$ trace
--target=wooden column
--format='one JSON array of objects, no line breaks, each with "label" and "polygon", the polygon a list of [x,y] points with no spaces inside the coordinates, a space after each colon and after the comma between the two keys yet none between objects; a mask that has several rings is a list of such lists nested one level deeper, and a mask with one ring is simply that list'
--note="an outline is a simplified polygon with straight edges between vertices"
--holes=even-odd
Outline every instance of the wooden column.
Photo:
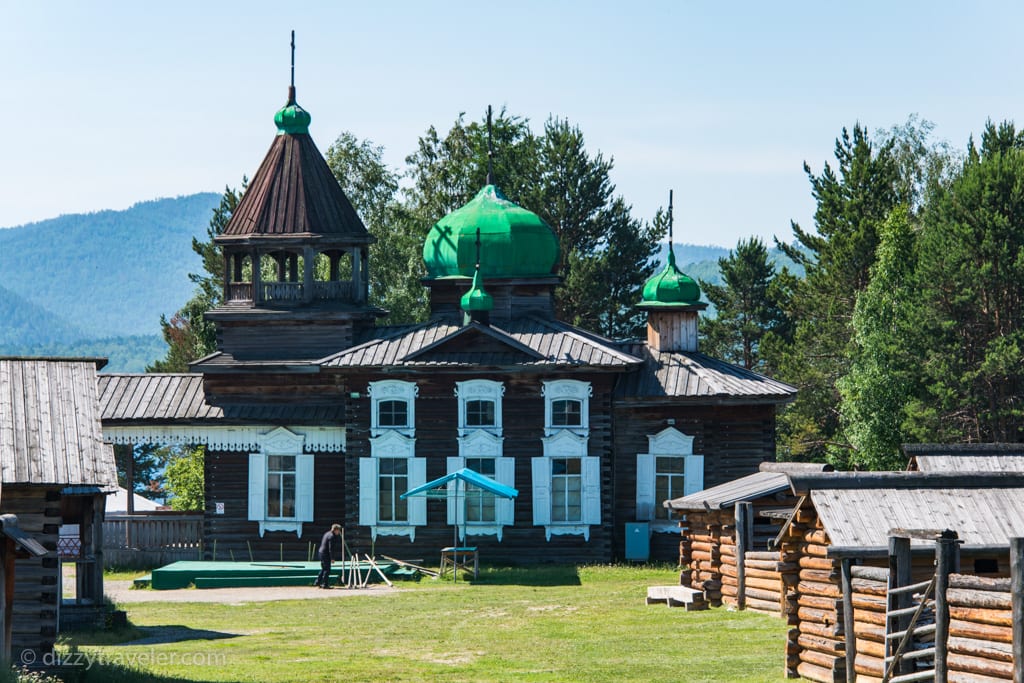
[{"label": "wooden column", "polygon": [[15,549],[13,541],[5,537],[0,537],[0,584],[3,588],[0,592],[0,636],[3,640],[0,646],[0,656],[4,665],[9,664],[11,655],[12,617],[13,596],[14,560]]},{"label": "wooden column", "polygon": [[956,532],[948,529],[943,531],[936,540],[935,610],[936,627],[934,664],[935,668],[935,683],[948,683],[948,667],[947,663],[950,614],[947,593],[950,574],[958,570],[959,560],[959,544]]},{"label": "wooden column", "polygon": [[304,266],[303,271],[303,296],[302,298],[305,303],[311,303],[314,297],[314,290],[315,286],[314,282],[315,276],[314,270],[315,262],[315,251],[310,247],[305,247],[303,251]]},{"label": "wooden column", "polygon": [[253,288],[252,299],[254,305],[263,302],[261,259],[258,249],[254,249],[251,256],[252,264],[252,284]]},{"label": "wooden column", "polygon": [[845,653],[846,680],[851,682],[856,680],[855,666],[856,654],[856,638],[854,634],[854,616],[852,600],[853,595],[852,582],[852,559],[847,557],[841,559],[841,584],[843,607],[843,622]]},{"label": "wooden column", "polygon": [[1024,538],[1011,538],[1010,545],[1011,594],[1013,672],[1013,683],[1024,683]]},{"label": "wooden column", "polygon": [[752,548],[753,528],[753,505],[749,502],[740,502],[735,504],[736,561],[737,565],[737,608],[741,610],[745,608],[745,553]]}]

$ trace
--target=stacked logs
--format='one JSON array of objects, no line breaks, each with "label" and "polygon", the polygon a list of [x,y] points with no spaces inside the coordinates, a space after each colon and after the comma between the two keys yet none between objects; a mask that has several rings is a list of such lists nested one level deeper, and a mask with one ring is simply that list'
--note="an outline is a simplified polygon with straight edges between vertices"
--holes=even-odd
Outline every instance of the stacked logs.
[{"label": "stacked logs", "polygon": [[781,551],[751,551],[746,553],[744,561],[745,609],[783,617],[796,609],[796,586],[799,579],[797,557],[793,555],[788,555]]},{"label": "stacked logs", "polygon": [[885,663],[888,569],[862,566],[854,566],[850,568],[852,593],[851,600],[853,608],[855,645],[856,651],[854,666],[858,683],[876,683],[883,679]]},{"label": "stacked logs", "polygon": [[946,595],[949,606],[950,622],[947,646],[947,663],[950,680],[977,682],[1013,681],[1011,580],[1007,578],[986,578],[951,573]]},{"label": "stacked logs", "polygon": [[845,657],[841,581],[837,563],[826,556],[829,541],[820,521],[810,508],[805,508],[797,512],[796,521],[802,523],[791,525],[788,532],[790,544],[796,546],[799,570],[796,591],[797,613],[797,626],[790,629],[787,647],[787,674],[825,683],[844,680],[845,676]]},{"label": "stacked logs", "polygon": [[690,569],[690,586],[704,592],[706,601],[713,606],[720,605],[722,600],[722,585],[720,569],[721,561],[720,546],[724,528],[730,523],[731,517],[722,511],[709,511],[705,512],[687,512],[687,527],[680,545],[681,551],[681,563]]}]

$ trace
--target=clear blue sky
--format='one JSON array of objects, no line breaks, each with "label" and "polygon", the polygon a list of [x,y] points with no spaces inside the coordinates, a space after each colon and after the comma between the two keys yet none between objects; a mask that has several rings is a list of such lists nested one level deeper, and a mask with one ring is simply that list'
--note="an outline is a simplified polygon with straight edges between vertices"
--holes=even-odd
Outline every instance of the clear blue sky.
[{"label": "clear blue sky", "polygon": [[551,113],[580,125],[590,149],[615,158],[613,179],[638,216],[650,217],[675,188],[677,241],[732,246],[745,235],[790,237],[790,218],[810,227],[814,207],[802,163],[821,169],[841,128],[859,121],[873,130],[904,122],[912,112],[937,124],[934,134],[961,149],[987,118],[1024,120],[1024,4],[1009,2],[746,2],[395,2],[31,2],[0,0],[0,104],[6,129],[0,159],[0,226],[10,226],[67,213],[126,207],[139,200],[222,189],[253,173],[275,134],[271,118],[287,96],[289,29],[297,30],[297,99],[313,116],[311,131],[322,151],[344,129],[385,147],[387,161],[398,168],[429,124],[445,130],[461,111],[476,119],[489,103],[527,117],[538,127]]}]

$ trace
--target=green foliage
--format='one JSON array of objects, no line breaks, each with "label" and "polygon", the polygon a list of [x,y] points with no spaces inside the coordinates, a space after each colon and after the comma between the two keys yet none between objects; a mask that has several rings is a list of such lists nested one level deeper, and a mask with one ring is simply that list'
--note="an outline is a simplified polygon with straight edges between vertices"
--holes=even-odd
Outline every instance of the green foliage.
[{"label": "green foliage", "polygon": [[848,371],[852,316],[857,294],[866,288],[878,241],[878,228],[901,201],[901,172],[893,152],[895,142],[892,138],[877,146],[871,144],[865,129],[857,124],[851,134],[844,128],[835,148],[837,171],[826,162],[821,175],[814,175],[806,163],[805,167],[817,205],[814,234],[793,223],[795,245],[777,244],[791,258],[806,267],[806,279],[792,282],[789,314],[796,322],[793,343],[774,347],[769,361],[782,378],[801,389],[795,403],[781,415],[779,427],[781,452],[784,458],[821,460],[828,457],[842,466],[849,454],[849,444],[841,429],[837,382]]},{"label": "green foliage", "polygon": [[774,335],[787,342],[791,337],[790,322],[781,304],[786,291],[775,282],[775,267],[770,263],[768,250],[760,239],[752,238],[740,241],[728,257],[719,259],[718,264],[724,286],[705,281],[699,282],[706,297],[716,308],[716,318],[702,318],[703,348],[706,353],[760,372],[767,370],[761,356],[762,339],[767,335]]},{"label": "green foliage", "polygon": [[[163,487],[164,471],[168,463],[176,455],[172,447],[145,444],[136,446],[126,445],[114,445],[114,452],[119,486],[129,491],[151,499],[162,499],[165,494]],[[133,473],[131,485],[129,485],[127,473],[129,460],[133,458]]]},{"label": "green foliage", "polygon": [[908,406],[919,393],[920,380],[918,375],[923,343],[916,320],[916,298],[917,236],[912,228],[909,209],[898,206],[881,229],[876,263],[872,266],[870,283],[857,300],[853,317],[854,339],[849,373],[838,382],[842,400],[842,419],[846,435],[854,449],[849,460],[850,465],[868,469],[902,469],[903,458],[898,447],[908,441],[906,421]]},{"label": "green foliage", "polygon": [[205,446],[182,449],[166,468],[165,475],[166,489],[169,495],[169,503],[172,509],[182,511],[203,511],[205,507],[204,488],[204,472]]}]

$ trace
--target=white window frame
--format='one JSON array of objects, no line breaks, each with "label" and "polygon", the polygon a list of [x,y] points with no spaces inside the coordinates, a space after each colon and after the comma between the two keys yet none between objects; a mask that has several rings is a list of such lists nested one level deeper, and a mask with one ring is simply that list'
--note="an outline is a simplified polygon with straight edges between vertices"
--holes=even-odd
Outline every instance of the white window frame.
[{"label": "white window frame", "polygon": [[[410,437],[415,437],[415,400],[418,395],[418,387],[416,383],[399,380],[383,380],[369,383],[368,394],[371,399],[371,411],[370,415],[371,427],[371,437],[376,437],[387,432],[398,432]],[[407,408],[407,424],[403,426],[383,426],[379,424],[379,403],[391,400],[405,401]]]},{"label": "white window frame", "polygon": [[[267,531],[295,532],[301,539],[304,522],[313,522],[314,482],[314,455],[304,452],[305,437],[283,427],[279,427],[259,437],[259,452],[249,454],[248,489],[248,519],[259,523],[259,534],[261,539]],[[268,458],[272,455],[295,456],[296,491],[295,516],[290,518],[276,517],[272,518],[267,515]]]},{"label": "white window frame", "polygon": [[656,519],[655,508],[664,502],[655,499],[657,471],[656,464],[658,457],[682,457],[684,461],[684,473],[683,496],[704,490],[704,455],[692,453],[694,437],[686,434],[671,426],[654,435],[648,435],[648,452],[637,454],[636,505],[636,520],[649,521],[652,532],[669,533],[678,533],[677,521]]},{"label": "white window frame", "polygon": [[[544,455],[531,459],[533,499],[533,525],[544,527],[547,541],[554,535],[580,535],[589,542],[591,526],[601,524],[600,467],[600,457],[587,455],[588,437],[579,435],[568,429],[559,429],[555,434],[542,439]],[[555,522],[551,520],[552,504],[552,458],[579,457],[581,466],[581,520],[577,522]]]},{"label": "white window frame", "polygon": [[[455,395],[458,399],[458,428],[460,438],[471,432],[482,430],[492,433],[496,436],[502,436],[502,399],[505,389],[503,383],[497,381],[482,379],[475,379],[456,383]],[[467,402],[474,400],[488,400],[494,402],[495,422],[493,426],[471,426],[467,424]]]},{"label": "white window frame", "polygon": [[404,435],[397,430],[385,429],[381,435],[370,439],[371,456],[359,459],[359,524],[370,527],[371,536],[374,540],[379,536],[408,536],[411,542],[415,541],[416,527],[426,525],[426,496],[413,496],[407,499],[407,520],[398,522],[383,522],[379,520],[379,463],[382,458],[408,458],[407,478],[409,490],[426,482],[426,459],[415,457],[415,439]]},{"label": "white window frame", "polygon": [[[589,436],[589,400],[593,391],[590,383],[585,381],[564,379],[543,381],[542,394],[545,399],[545,436],[549,437],[559,432],[570,431],[584,437]],[[570,425],[553,425],[553,403],[557,400],[579,400],[581,409],[581,422],[580,426]]]},{"label": "white window frame", "polygon": [[[495,505],[495,519],[494,523],[476,522],[466,522],[464,505],[455,495],[456,487],[453,481],[448,487],[449,493],[447,501],[447,524],[458,525],[459,538],[464,541],[467,536],[495,536],[498,541],[502,540],[504,526],[514,526],[514,499],[496,498]],[[501,454],[501,440],[483,432],[477,432],[477,438],[472,435],[466,439],[470,444],[460,443],[460,456],[447,458],[448,474],[466,466],[467,458],[493,458],[495,462],[495,473],[494,478],[498,483],[515,488],[515,459]],[[460,484],[458,490],[462,490]]]}]

